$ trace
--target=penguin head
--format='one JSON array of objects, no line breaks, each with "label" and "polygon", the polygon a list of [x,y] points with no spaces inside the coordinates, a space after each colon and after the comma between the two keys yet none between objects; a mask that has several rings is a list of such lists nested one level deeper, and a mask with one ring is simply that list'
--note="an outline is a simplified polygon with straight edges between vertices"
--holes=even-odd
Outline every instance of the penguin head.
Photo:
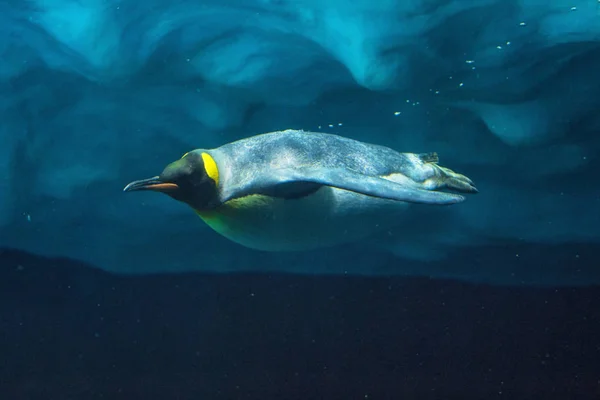
[{"label": "penguin head", "polygon": [[218,169],[214,160],[208,153],[201,151],[195,151],[185,154],[182,158],[167,165],[160,175],[151,178],[134,181],[128,184],[123,190],[125,192],[145,190],[155,191],[164,193],[176,200],[186,203],[196,210],[200,211],[212,208],[218,204]]}]

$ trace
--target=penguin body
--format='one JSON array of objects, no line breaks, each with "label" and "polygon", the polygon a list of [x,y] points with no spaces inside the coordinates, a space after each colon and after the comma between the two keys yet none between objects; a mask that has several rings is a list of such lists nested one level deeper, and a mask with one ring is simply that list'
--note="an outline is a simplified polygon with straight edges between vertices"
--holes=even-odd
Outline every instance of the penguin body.
[{"label": "penguin body", "polygon": [[459,194],[437,191],[443,188],[466,193],[477,193],[471,179],[437,165],[438,159],[435,153],[418,154],[397,152],[387,147],[365,143],[331,134],[288,130],[263,134],[229,143],[217,148],[208,150],[198,149],[185,154],[182,158],[168,165],[160,176],[130,183],[124,190],[153,190],[163,192],[190,205],[209,226],[228,239],[250,248],[268,251],[298,251],[315,249],[359,240],[383,229],[401,224],[403,215],[412,204],[446,205],[462,202],[465,198]]}]

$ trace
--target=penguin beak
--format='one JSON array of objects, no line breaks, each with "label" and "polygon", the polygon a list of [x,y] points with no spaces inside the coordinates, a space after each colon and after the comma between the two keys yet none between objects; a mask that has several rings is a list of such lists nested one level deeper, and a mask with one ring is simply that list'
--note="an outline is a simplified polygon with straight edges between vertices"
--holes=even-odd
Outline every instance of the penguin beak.
[{"label": "penguin beak", "polygon": [[176,184],[172,183],[164,182],[157,176],[151,178],[140,180],[134,181],[125,186],[123,190],[125,192],[147,190],[156,191],[165,193],[177,190],[180,187]]}]

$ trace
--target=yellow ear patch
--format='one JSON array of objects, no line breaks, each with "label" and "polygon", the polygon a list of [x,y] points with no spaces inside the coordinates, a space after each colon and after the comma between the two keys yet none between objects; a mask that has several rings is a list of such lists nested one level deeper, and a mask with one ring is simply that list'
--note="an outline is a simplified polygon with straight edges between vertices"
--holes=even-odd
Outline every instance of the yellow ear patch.
[{"label": "yellow ear patch", "polygon": [[201,155],[204,163],[204,167],[207,174],[218,186],[219,180],[219,171],[216,163],[212,156],[207,153],[203,152]]}]

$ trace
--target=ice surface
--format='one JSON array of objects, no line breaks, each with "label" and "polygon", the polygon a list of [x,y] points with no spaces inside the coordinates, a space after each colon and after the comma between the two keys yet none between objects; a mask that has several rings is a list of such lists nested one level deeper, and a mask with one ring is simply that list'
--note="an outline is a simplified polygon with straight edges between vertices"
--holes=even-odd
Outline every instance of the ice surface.
[{"label": "ice surface", "polygon": [[[379,274],[386,253],[398,257],[397,270],[391,272],[451,276],[493,283],[520,282],[554,284],[581,282],[577,269],[522,271],[497,271],[462,258],[454,271],[404,271],[402,259],[432,260],[452,255],[452,249],[490,244],[600,242],[600,188],[598,184],[600,111],[600,2],[593,0],[548,1],[530,0],[396,0],[370,1],[260,0],[191,1],[145,0],[4,0],[0,2],[0,169],[0,246],[12,246],[42,254],[71,256],[116,272],[139,273],[194,269],[219,271],[284,269],[291,272]],[[241,137],[288,128],[327,131],[412,152],[438,151],[444,164],[473,178],[482,192],[463,204],[442,210],[416,209],[409,223],[359,246],[363,261],[345,263],[337,249],[297,256],[258,253],[242,249],[213,233],[184,206],[161,196],[124,196],[120,191],[126,182],[151,175],[191,148],[213,147]],[[586,280],[600,283],[600,268]]]}]

